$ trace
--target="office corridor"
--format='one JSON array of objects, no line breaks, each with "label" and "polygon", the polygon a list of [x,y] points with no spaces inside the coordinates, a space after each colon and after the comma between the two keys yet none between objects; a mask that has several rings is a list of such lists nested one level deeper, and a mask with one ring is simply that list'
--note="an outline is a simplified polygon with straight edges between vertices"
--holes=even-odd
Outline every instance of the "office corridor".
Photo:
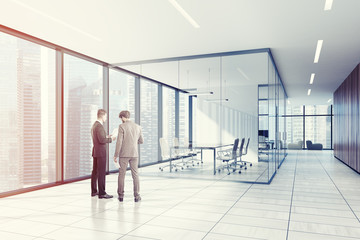
[{"label": "office corridor", "polygon": [[90,197],[90,180],[83,181],[0,199],[0,240],[17,239],[59,239],[63,240],[80,239],[124,240],[167,239],[219,239],[277,239],[318,239],[335,240],[358,239],[360,235],[360,175],[332,157],[332,151],[300,151],[292,150],[270,185],[260,184],[234,183],[225,179],[202,180],[166,178],[146,176],[141,177],[141,195],[143,200],[137,204],[132,201],[132,181],[129,171],[126,176],[125,197],[123,203],[118,202],[116,193],[117,183],[117,174],[107,176],[106,190],[110,194],[115,195],[113,199],[105,200]]}]

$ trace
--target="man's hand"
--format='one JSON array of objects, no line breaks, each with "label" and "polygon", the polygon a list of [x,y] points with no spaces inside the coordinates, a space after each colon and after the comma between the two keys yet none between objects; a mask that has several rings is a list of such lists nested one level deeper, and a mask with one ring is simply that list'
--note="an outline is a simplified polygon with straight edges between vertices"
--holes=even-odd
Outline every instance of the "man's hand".
[{"label": "man's hand", "polygon": [[114,141],[116,140],[116,136],[111,136],[113,142]]},{"label": "man's hand", "polygon": [[117,163],[117,157],[114,157],[114,162]]}]

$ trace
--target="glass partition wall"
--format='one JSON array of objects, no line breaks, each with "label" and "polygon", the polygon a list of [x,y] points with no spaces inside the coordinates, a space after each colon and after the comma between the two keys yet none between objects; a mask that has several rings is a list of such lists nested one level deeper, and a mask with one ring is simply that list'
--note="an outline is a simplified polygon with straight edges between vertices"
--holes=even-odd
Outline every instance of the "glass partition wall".
[{"label": "glass partition wall", "polygon": [[[163,162],[160,154],[159,137],[165,137],[171,147],[175,138],[179,139],[180,145],[215,146],[232,144],[236,138],[244,139],[244,149],[249,140],[248,154],[242,156],[242,160],[254,164],[241,174],[235,172],[226,179],[236,181],[269,183],[284,156],[282,133],[286,133],[285,122],[278,118],[284,112],[286,95],[274,63],[269,49],[254,50],[185,57],[126,66],[111,67],[106,63],[28,36],[24,37],[21,33],[6,30],[6,33],[0,33],[1,66],[0,71],[0,90],[4,96],[1,110],[6,113],[3,118],[4,126],[0,134],[9,141],[1,144],[0,155],[2,165],[0,183],[0,193],[7,192],[44,184],[72,181],[89,177],[92,169],[92,141],[90,131],[92,125],[96,119],[97,110],[102,108],[108,111],[108,121],[103,125],[109,135],[120,123],[119,112],[128,109],[131,113],[131,120],[141,125],[145,142],[140,147],[140,166],[147,166]],[[203,175],[213,179],[213,166],[220,167],[220,163],[213,158],[213,154],[204,152]],[[264,160],[259,162],[259,130],[267,130],[268,134],[264,140],[265,144],[273,143]],[[108,165],[107,172],[117,171],[112,161],[115,144],[109,144]],[[260,95],[259,86],[267,86],[265,91],[267,100],[263,102],[259,101]],[[221,171],[216,177],[221,178],[227,172]]]},{"label": "glass partition wall", "polygon": [[[284,144],[286,140],[286,125],[284,116],[286,107],[286,93],[269,50],[251,51],[224,53],[177,58],[146,62],[136,65],[120,66],[126,69],[176,87],[184,92],[179,95],[180,106],[183,106],[184,99],[189,99],[190,118],[184,122],[183,108],[180,107],[179,132],[171,127],[176,120],[172,120],[174,115],[176,119],[176,107],[178,103],[172,100],[176,94],[170,94],[166,87],[162,87],[161,101],[162,125],[160,135],[167,139],[169,146],[173,146],[173,137],[179,137],[180,144],[190,142],[195,146],[216,146],[233,144],[236,138],[244,139],[244,150],[249,140],[249,147],[246,155],[242,156],[242,160],[248,161],[247,170],[239,174],[232,174],[227,179],[236,180],[246,182],[269,183],[284,159],[286,155]],[[213,172],[213,153],[204,151],[205,167],[207,163],[209,173]],[[189,127],[182,126],[182,123],[188,123]],[[216,161],[215,165],[219,166],[222,162]],[[202,170],[201,175],[207,175]],[[186,175],[185,170],[181,173]],[[224,174],[225,170],[219,173]]]}]

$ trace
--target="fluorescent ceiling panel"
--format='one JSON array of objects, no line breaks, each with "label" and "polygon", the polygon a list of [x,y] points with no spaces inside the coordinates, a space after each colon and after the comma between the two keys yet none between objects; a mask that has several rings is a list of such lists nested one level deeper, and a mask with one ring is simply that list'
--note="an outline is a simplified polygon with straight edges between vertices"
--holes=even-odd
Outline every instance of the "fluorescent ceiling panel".
[{"label": "fluorescent ceiling panel", "polygon": [[169,1],[183,16],[194,28],[198,28],[200,27],[198,23],[181,7],[175,0],[169,0]]}]

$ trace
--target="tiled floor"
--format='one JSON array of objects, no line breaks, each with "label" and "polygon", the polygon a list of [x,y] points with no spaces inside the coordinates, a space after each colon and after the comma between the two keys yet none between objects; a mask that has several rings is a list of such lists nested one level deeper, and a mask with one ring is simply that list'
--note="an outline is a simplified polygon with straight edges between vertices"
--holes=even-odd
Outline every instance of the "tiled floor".
[{"label": "tiled floor", "polygon": [[[123,203],[118,202],[116,198],[105,200],[90,197],[90,184],[88,180],[0,199],[0,240],[17,239],[59,239],[63,240],[80,239],[105,239],[139,240],[144,239],[220,239],[302,239],[320,239],[332,240],[359,239],[360,233],[360,175],[356,173],[332,157],[332,151],[290,151],[286,160],[270,185],[238,183],[219,179],[198,180],[185,178],[172,178],[146,175],[141,177],[141,192],[143,201],[135,204],[131,195],[132,183],[130,173],[126,178],[126,195]],[[107,191],[111,194],[116,194],[117,175],[109,175],[107,179]]]}]

